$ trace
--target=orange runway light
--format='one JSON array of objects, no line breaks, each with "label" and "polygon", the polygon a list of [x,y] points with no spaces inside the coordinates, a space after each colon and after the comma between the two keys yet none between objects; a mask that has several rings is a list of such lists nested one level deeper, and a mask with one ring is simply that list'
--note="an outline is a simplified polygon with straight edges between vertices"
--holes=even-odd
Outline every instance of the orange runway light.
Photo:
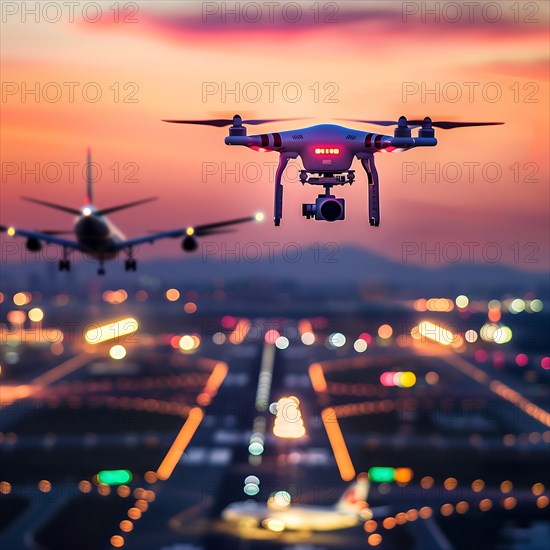
[{"label": "orange runway light", "polygon": [[196,398],[199,405],[206,406],[210,404],[211,400],[216,394],[226,376],[228,371],[228,367],[226,363],[220,362],[215,365],[205,385],[203,392]]},{"label": "orange runway light", "polygon": [[188,417],[162,462],[157,471],[157,475],[159,479],[164,480],[168,479],[172,473],[204,417],[204,411],[199,407],[195,407],[189,411]]},{"label": "orange runway light", "polygon": [[231,344],[237,345],[241,344],[245,339],[250,329],[251,325],[250,321],[244,319],[240,319],[237,323],[233,331],[229,336],[229,340]]},{"label": "orange runway light", "polygon": [[0,394],[0,408],[4,405],[11,405],[15,401],[19,399],[24,399],[32,395],[33,391],[32,387],[27,385],[9,386],[3,385],[2,390]]},{"label": "orange runway light", "polygon": [[116,548],[120,548],[120,547],[124,546],[124,540],[122,536],[118,535],[113,535],[110,540],[111,545]]},{"label": "orange runway light", "polygon": [[482,384],[488,385],[489,389],[498,396],[519,408],[519,409],[545,426],[550,427],[550,413],[530,401],[518,392],[514,390],[499,380],[491,379],[488,374],[479,368],[473,365],[463,358],[455,354],[443,357],[444,361],[464,374]]},{"label": "orange runway light", "polygon": [[413,470],[410,468],[403,467],[401,468],[396,468],[394,478],[396,482],[403,483],[409,483],[413,478]]},{"label": "orange runway light", "polygon": [[333,452],[341,476],[344,481],[351,481],[355,476],[355,470],[353,465],[336,416],[336,411],[331,406],[322,411],[321,415]]},{"label": "orange runway light", "polygon": [[319,363],[314,363],[310,365],[308,370],[312,385],[314,389],[317,393],[324,393],[327,389],[327,384],[322,367]]},{"label": "orange runway light", "polygon": [[43,386],[47,386],[72,373],[86,364],[90,361],[90,356],[85,353],[72,357],[72,358],[51,369],[42,375],[32,380],[31,385]]}]

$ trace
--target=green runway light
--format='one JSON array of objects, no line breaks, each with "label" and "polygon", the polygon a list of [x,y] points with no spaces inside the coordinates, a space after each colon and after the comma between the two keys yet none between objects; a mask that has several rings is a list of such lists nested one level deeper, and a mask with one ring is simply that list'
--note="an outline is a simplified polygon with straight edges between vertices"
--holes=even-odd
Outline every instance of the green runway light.
[{"label": "green runway light", "polygon": [[391,482],[395,480],[395,468],[391,467],[371,467],[368,472],[368,475],[371,481],[379,483],[387,482]]},{"label": "green runway light", "polygon": [[98,472],[97,477],[98,481],[103,484],[108,485],[120,485],[128,483],[132,480],[133,477],[131,472],[128,470],[105,470]]}]

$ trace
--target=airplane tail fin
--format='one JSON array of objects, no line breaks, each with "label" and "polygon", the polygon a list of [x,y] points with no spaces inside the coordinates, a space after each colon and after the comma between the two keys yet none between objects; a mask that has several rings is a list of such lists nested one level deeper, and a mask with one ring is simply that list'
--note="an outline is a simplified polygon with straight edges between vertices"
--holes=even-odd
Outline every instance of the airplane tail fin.
[{"label": "airplane tail fin", "polygon": [[87,182],[85,201],[85,205],[91,205],[93,201],[93,187],[91,167],[91,150],[88,146],[87,153],[87,157],[86,178]]},{"label": "airplane tail fin", "polygon": [[[94,211],[96,216],[101,216],[116,212],[125,209],[140,205],[157,199],[154,197],[149,198],[102,209]],[[93,184],[92,175],[91,154],[91,150],[88,146],[87,155],[87,166],[86,175],[87,183],[85,201],[85,205],[91,205],[93,202]]]},{"label": "airplane tail fin", "polygon": [[336,510],[346,512],[359,512],[365,508],[370,488],[370,483],[366,472],[358,475],[356,480],[351,484],[348,487],[336,504],[335,506]]}]

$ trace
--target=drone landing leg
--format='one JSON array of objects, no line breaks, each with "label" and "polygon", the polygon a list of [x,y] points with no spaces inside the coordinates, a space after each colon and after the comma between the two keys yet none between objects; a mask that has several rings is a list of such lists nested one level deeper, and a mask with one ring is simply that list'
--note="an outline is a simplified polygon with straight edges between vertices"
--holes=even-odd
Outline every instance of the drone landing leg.
[{"label": "drone landing leg", "polygon": [[361,163],[367,174],[368,179],[369,199],[369,224],[372,226],[379,226],[380,220],[379,193],[379,182],[378,173],[374,161],[374,157],[371,156],[365,159],[361,159]]},{"label": "drone landing leg", "polygon": [[274,222],[275,226],[279,226],[282,217],[283,199],[283,186],[281,182],[283,173],[289,161],[293,156],[282,153],[280,155],[279,162],[275,177],[275,186],[274,209]]}]

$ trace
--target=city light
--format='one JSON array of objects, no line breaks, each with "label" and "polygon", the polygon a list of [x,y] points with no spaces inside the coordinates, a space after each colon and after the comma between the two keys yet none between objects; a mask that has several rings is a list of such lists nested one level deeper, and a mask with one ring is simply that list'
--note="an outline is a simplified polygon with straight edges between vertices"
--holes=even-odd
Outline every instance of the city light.
[{"label": "city light", "polygon": [[380,382],[383,386],[387,387],[391,387],[408,388],[413,387],[416,383],[416,376],[413,372],[409,371],[398,371],[396,372],[385,372],[380,375]]},{"label": "city light", "polygon": [[200,339],[198,335],[192,334],[191,335],[187,334],[180,337],[178,341],[178,345],[181,351],[188,352],[196,350],[200,345]]},{"label": "city light", "polygon": [[126,318],[122,320],[100,326],[96,326],[86,331],[84,337],[87,343],[92,344],[97,344],[131,334],[137,331],[138,327],[138,322],[133,318]]},{"label": "city light", "polygon": [[363,353],[367,350],[368,346],[367,342],[365,340],[358,338],[354,343],[354,350],[359,353]]},{"label": "city light", "polygon": [[183,308],[185,313],[189,314],[193,314],[196,313],[197,309],[197,305],[193,302],[189,302],[185,303]]},{"label": "city light", "polygon": [[28,315],[29,319],[33,322],[41,322],[44,316],[43,310],[37,307],[30,310],[29,309]]},{"label": "city light", "polygon": [[243,491],[248,496],[254,496],[258,494],[260,490],[259,486],[257,484],[249,483],[245,485]]},{"label": "city light", "polygon": [[264,340],[267,344],[275,345],[276,342],[280,335],[278,331],[274,329],[270,329],[265,333]]},{"label": "city light", "polygon": [[494,342],[498,344],[504,344],[510,342],[512,338],[512,332],[510,328],[506,326],[500,326],[495,332],[493,337]]},{"label": "city light", "polygon": [[277,403],[276,410],[276,416],[273,428],[273,432],[276,437],[283,438],[300,438],[304,436],[306,432],[301,411],[299,406],[300,402],[298,398],[294,396],[280,398]]},{"label": "city light", "polygon": [[525,311],[525,307],[526,305],[524,300],[517,298],[519,299],[515,299],[510,303],[509,308],[510,313],[515,314],[521,313],[521,312]]},{"label": "city light", "polygon": [[125,357],[127,352],[126,351],[125,347],[121,345],[115,345],[110,348],[109,353],[110,357],[116,360],[120,360],[124,358]]},{"label": "city light", "polygon": [[259,487],[260,481],[258,477],[251,475],[245,478],[243,492],[249,496],[254,496],[259,493],[260,489]]},{"label": "city light", "polygon": [[255,442],[250,443],[248,448],[248,452],[253,456],[257,456],[261,455],[264,451],[264,445],[257,441],[253,441]]},{"label": "city light", "polygon": [[103,300],[108,303],[115,305],[120,304],[127,300],[128,296],[127,291],[120,289],[115,291],[109,290],[104,291],[102,295]]},{"label": "city light", "polygon": [[31,301],[31,294],[27,292],[17,292],[13,297],[13,303],[17,306],[23,306],[27,304]]},{"label": "city light", "polygon": [[278,349],[283,350],[288,348],[289,346],[289,339],[283,336],[279,336],[275,341],[275,345]]},{"label": "city light", "polygon": [[378,329],[378,336],[383,339],[390,339],[393,333],[393,329],[390,325],[386,324],[382,324]]},{"label": "city light", "polygon": [[214,344],[219,345],[223,345],[226,341],[226,335],[222,332],[217,332],[212,336],[212,340]]},{"label": "city light", "polygon": [[[454,308],[454,303],[452,300],[445,298],[431,298],[426,301],[426,310],[433,312],[451,312]],[[468,298],[464,296],[460,296],[457,298],[461,304],[467,303]],[[459,307],[463,307],[457,305]]]},{"label": "city light", "polygon": [[446,346],[452,344],[455,339],[455,337],[452,332],[446,329],[438,324],[427,321],[423,321],[418,325],[417,329],[419,334],[425,338],[432,341]]},{"label": "city light", "polygon": [[177,301],[180,297],[180,293],[177,289],[173,288],[171,288],[166,291],[165,295],[167,300],[172,302]]},{"label": "city light", "polygon": [[329,347],[330,346],[335,348],[339,348],[344,346],[346,342],[346,337],[342,333],[336,332],[337,333],[332,333],[328,338]]}]

